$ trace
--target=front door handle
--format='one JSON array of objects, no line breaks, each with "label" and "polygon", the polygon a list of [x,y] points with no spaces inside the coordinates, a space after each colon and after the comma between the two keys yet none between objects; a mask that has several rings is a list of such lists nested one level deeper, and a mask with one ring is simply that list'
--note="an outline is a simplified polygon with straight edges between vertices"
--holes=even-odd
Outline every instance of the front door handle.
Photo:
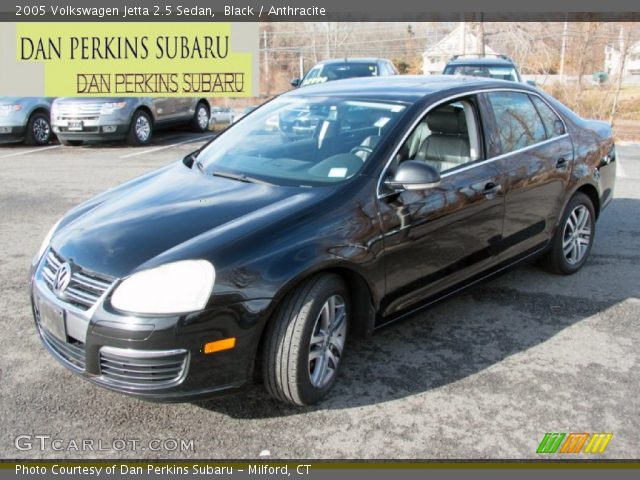
[{"label": "front door handle", "polygon": [[568,164],[566,158],[561,158],[557,160],[556,165],[555,164],[556,169],[564,169]]},{"label": "front door handle", "polygon": [[499,193],[502,189],[502,186],[493,182],[488,182],[484,187],[483,192],[482,190],[483,195],[484,195],[488,197],[492,197]]}]

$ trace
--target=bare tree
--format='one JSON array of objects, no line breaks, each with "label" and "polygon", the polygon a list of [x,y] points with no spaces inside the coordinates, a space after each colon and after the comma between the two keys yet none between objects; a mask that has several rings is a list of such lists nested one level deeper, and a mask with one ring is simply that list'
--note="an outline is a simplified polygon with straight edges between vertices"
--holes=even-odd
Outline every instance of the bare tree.
[{"label": "bare tree", "polygon": [[620,27],[619,40],[619,58],[617,74],[614,91],[611,112],[609,121],[612,125],[614,124],[618,113],[620,92],[624,75],[627,58],[631,44],[631,28],[625,24]]}]

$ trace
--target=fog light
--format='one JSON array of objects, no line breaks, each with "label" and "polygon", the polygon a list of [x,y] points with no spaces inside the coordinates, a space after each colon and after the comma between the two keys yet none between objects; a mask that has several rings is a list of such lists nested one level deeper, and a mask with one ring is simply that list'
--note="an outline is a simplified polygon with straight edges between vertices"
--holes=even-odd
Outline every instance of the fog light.
[{"label": "fog light", "polygon": [[104,133],[112,133],[116,131],[117,127],[115,126],[103,126],[102,129]]},{"label": "fog light", "polygon": [[225,339],[207,343],[204,347],[204,353],[209,354],[230,349],[234,348],[236,343],[236,337],[231,337]]}]

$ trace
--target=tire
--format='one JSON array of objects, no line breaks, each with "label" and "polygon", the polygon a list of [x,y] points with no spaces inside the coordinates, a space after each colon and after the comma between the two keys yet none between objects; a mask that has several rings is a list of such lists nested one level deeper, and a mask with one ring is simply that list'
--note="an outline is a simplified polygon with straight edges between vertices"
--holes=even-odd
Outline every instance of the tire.
[{"label": "tire", "polygon": [[[341,278],[334,274],[320,274],[304,282],[284,298],[266,329],[262,363],[263,380],[267,390],[272,397],[293,405],[300,406],[310,405],[318,402],[329,392],[335,382],[344,354],[350,315],[350,298],[348,290]],[[326,314],[333,311],[333,316]]]},{"label": "tire", "polygon": [[60,138],[59,139],[60,143],[65,146],[79,146],[83,144],[83,141],[81,140],[68,140]]},{"label": "tire", "polygon": [[24,143],[28,145],[33,146],[40,146],[48,144],[50,141],[52,136],[52,132],[48,113],[42,112],[35,112],[30,117],[27,124]]},{"label": "tire", "polygon": [[191,122],[191,127],[195,132],[200,133],[207,131],[209,129],[210,115],[210,111],[208,107],[205,102],[199,102],[196,107],[195,111],[194,116]]},{"label": "tire", "polygon": [[[542,260],[543,266],[552,273],[567,275],[575,273],[584,265],[591,251],[595,234],[595,212],[594,207],[589,197],[583,193],[577,192],[568,203],[551,243],[551,249]],[[578,233],[574,235],[575,230],[574,225],[578,226]]]},{"label": "tire", "polygon": [[143,110],[137,110],[133,115],[129,129],[127,140],[130,145],[137,146],[145,145],[149,144],[153,135],[153,123],[151,117]]}]

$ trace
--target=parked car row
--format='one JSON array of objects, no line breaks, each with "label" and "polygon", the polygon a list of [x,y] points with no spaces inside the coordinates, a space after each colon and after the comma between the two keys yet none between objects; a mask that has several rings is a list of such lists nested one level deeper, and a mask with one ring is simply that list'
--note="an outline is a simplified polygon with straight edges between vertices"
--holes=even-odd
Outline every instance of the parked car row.
[{"label": "parked car row", "polygon": [[23,141],[29,145],[47,145],[55,134],[63,145],[79,145],[86,141],[95,140],[125,140],[132,145],[145,145],[151,141],[154,131],[164,128],[187,125],[197,132],[208,131],[211,114],[211,108],[206,98],[156,98],[142,97],[120,98],[75,98],[69,97],[56,99],[41,97],[0,97],[0,143]]}]

